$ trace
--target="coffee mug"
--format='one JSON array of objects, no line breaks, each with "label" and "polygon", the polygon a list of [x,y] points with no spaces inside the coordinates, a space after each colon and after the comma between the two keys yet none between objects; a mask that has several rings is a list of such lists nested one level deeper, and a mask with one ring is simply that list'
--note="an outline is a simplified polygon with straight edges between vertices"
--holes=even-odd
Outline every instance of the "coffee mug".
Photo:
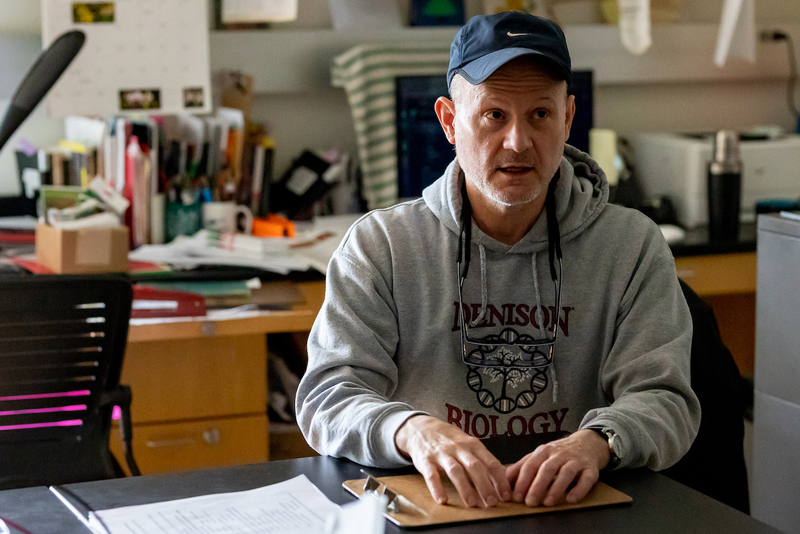
[{"label": "coffee mug", "polygon": [[203,216],[203,227],[208,230],[218,231],[222,233],[234,233],[238,230],[238,226],[239,217],[242,216],[244,220],[241,227],[243,232],[247,234],[251,234],[252,226],[253,216],[250,210],[244,205],[238,205],[232,201],[226,201],[224,202],[210,202],[204,203],[202,208]]}]

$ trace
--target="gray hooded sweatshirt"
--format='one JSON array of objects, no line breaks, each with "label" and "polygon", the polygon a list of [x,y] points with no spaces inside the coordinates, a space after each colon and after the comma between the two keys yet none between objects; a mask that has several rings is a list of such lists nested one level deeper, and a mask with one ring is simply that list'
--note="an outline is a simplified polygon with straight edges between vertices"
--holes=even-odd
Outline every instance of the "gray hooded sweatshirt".
[{"label": "gray hooded sweatshirt", "polygon": [[483,368],[466,366],[461,357],[456,257],[460,231],[462,174],[456,159],[420,199],[368,213],[351,227],[329,264],[325,300],[308,339],[309,364],[296,396],[299,425],[308,443],[320,453],[378,467],[401,467],[411,463],[396,450],[394,433],[411,415],[426,412],[480,439],[503,435],[525,438],[596,426],[615,430],[622,447],[620,466],[666,469],[684,455],[697,435],[701,408],[690,386],[691,317],[678,283],[673,257],[657,226],[639,212],[607,203],[609,187],[599,166],[585,154],[566,145],[555,196],[563,253],[563,282],[561,310],[555,314],[555,288],[550,274],[546,217],[542,214],[528,233],[513,247],[494,240],[472,224],[472,261],[463,291],[465,316],[471,325],[470,336],[487,336],[508,328],[541,339],[557,317],[559,329],[552,366],[543,369]]}]

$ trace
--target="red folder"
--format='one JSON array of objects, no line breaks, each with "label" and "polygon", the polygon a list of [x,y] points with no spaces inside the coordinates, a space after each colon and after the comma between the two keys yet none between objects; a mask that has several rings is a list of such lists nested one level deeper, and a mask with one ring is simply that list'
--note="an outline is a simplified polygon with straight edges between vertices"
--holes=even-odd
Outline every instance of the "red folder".
[{"label": "red folder", "polygon": [[159,289],[144,285],[136,284],[133,289],[134,297],[131,318],[183,317],[206,316],[206,305],[202,295],[187,292]]}]

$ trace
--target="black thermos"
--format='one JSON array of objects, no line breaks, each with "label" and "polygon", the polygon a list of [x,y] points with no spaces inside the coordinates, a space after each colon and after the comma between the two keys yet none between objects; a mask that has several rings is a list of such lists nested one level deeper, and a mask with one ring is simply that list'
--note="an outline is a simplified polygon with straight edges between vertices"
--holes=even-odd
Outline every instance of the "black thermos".
[{"label": "black thermos", "polygon": [[741,178],[742,166],[739,150],[739,137],[737,132],[726,130],[716,132],[713,148],[713,158],[708,167],[708,191],[709,241],[737,241],[739,232],[739,214],[741,199]]}]

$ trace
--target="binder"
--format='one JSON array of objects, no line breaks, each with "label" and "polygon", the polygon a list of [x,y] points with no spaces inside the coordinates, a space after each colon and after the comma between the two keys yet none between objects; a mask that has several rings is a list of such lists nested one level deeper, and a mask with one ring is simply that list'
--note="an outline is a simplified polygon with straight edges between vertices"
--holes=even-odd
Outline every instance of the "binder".
[{"label": "binder", "polygon": [[134,297],[131,314],[131,318],[178,317],[195,317],[207,315],[206,305],[202,295],[181,291],[164,290],[144,285],[135,285],[133,289]]}]

